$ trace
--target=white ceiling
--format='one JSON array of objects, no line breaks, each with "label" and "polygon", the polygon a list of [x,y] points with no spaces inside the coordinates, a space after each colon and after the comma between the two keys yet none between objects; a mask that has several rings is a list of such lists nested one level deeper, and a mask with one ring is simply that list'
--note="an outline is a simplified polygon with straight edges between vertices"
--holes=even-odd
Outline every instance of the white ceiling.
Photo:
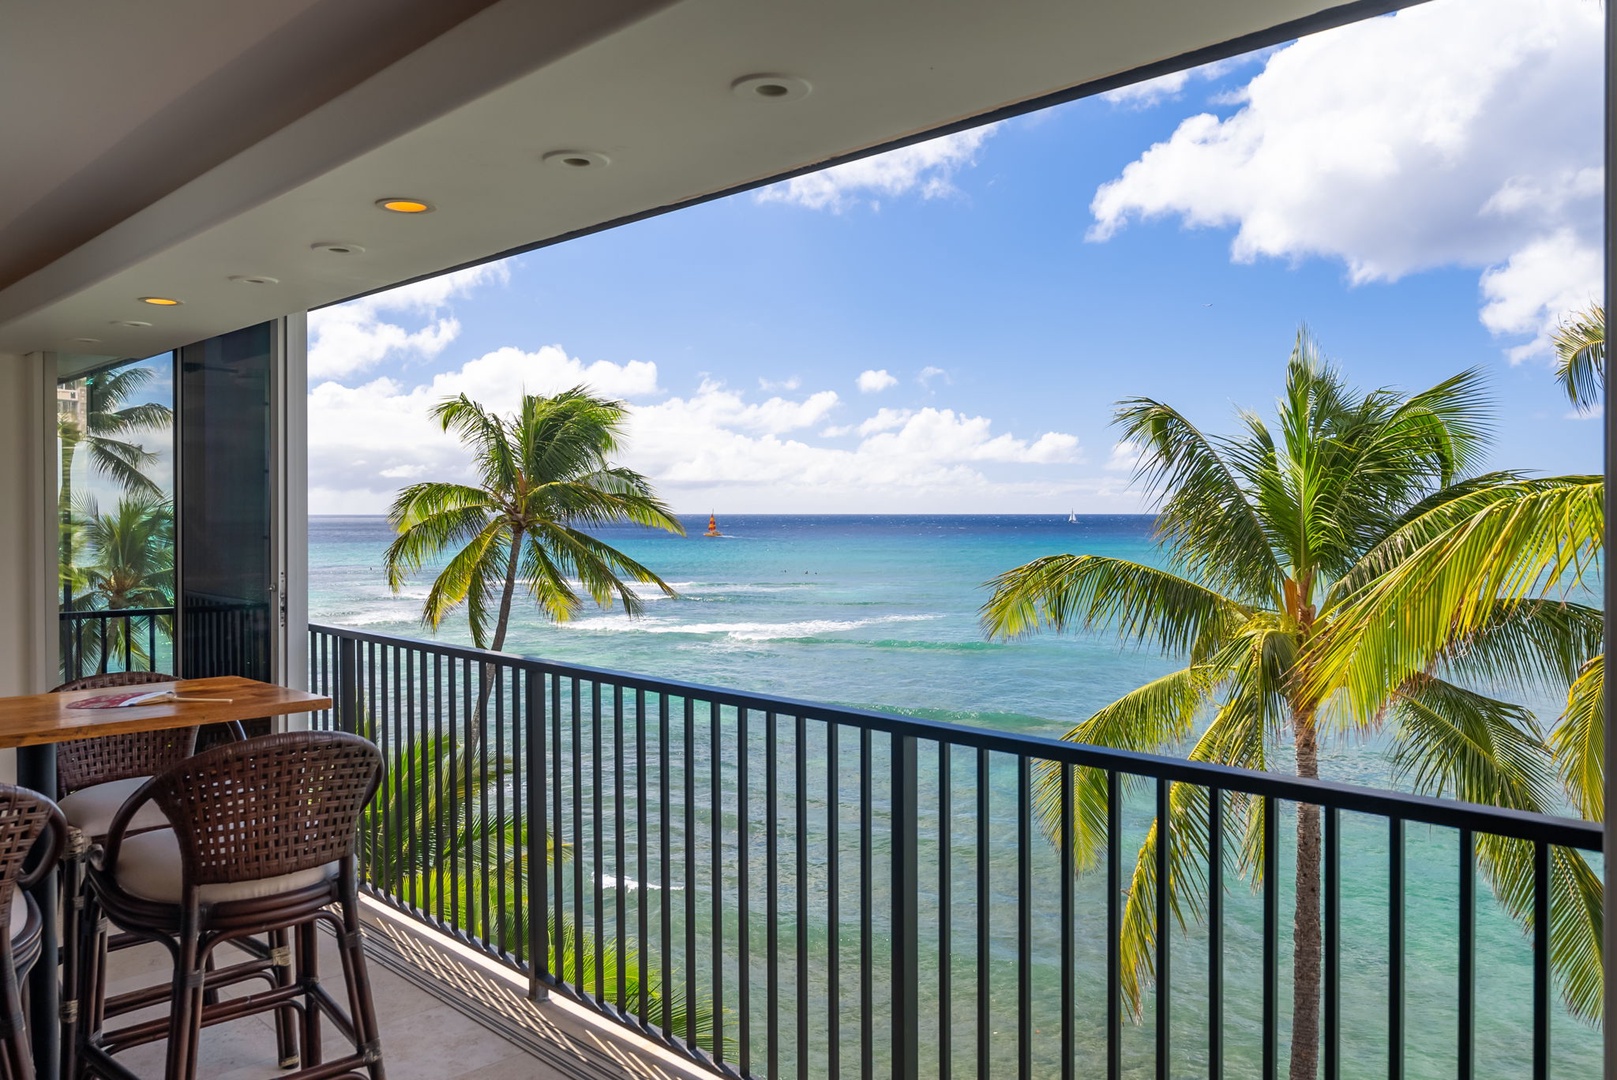
[{"label": "white ceiling", "polygon": [[[147,355],[217,333],[771,177],[1266,30],[1326,8],[1319,0],[822,0],[600,0],[587,4],[542,4],[529,0],[150,0],[128,5],[95,0],[0,0],[0,128],[8,164],[0,173],[0,350]],[[739,100],[729,89],[736,77],[761,72],[803,76],[814,90],[801,101]],[[609,167],[570,171],[540,162],[556,149],[596,150],[612,159]],[[430,199],[436,212],[408,218],[376,210],[374,200],[399,194]],[[363,254],[333,255],[310,247],[327,240],[364,246]],[[160,310],[137,302],[142,294],[180,297],[184,306]],[[231,283],[231,275],[278,277],[277,286]]]}]

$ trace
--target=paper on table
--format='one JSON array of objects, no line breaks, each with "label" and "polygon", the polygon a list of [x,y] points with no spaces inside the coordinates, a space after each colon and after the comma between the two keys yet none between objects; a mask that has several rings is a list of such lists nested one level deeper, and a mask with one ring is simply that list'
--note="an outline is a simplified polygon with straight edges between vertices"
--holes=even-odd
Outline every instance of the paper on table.
[{"label": "paper on table", "polygon": [[83,699],[70,703],[68,707],[78,709],[107,709],[129,707],[166,702],[203,702],[230,703],[232,698],[190,697],[182,696],[171,690],[157,690],[159,691],[132,692],[102,695]]}]

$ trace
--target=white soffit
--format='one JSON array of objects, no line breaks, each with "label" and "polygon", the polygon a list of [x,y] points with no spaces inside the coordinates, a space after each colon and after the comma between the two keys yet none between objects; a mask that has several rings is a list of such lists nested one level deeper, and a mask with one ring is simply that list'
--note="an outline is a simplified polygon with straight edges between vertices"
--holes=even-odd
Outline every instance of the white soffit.
[{"label": "white soffit", "polygon": [[[85,350],[73,337],[99,337],[96,353],[146,355],[225,331],[775,176],[1315,15],[1329,6],[1306,0],[1119,0],[1082,4],[1067,0],[820,0],[788,4],[741,0],[630,1],[569,6],[502,0],[0,292],[0,351]],[[740,100],[729,90],[735,78],[761,72],[801,76],[814,87],[803,99],[769,103]],[[574,170],[543,165],[543,154],[563,149],[598,151],[611,165]],[[402,195],[430,200],[435,212],[407,217],[375,209],[375,199]],[[359,245],[363,254],[336,255],[310,247],[320,241]],[[135,298],[150,295],[179,297],[181,307],[155,310]],[[244,285],[230,278],[275,277],[277,285]],[[151,327],[117,327],[122,320],[150,321]]]}]

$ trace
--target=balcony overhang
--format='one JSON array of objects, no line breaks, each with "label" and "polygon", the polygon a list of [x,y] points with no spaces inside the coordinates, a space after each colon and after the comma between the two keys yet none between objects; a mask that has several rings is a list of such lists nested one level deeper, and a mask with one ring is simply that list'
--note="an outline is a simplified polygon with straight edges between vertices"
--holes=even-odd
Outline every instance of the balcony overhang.
[{"label": "balcony overhang", "polygon": [[[414,0],[302,0],[281,6],[160,1],[118,15],[135,21],[123,28],[77,3],[54,5],[4,42],[1,69],[33,53],[54,57],[63,68],[41,93],[0,95],[0,130],[22,134],[7,156],[36,166],[0,183],[0,264],[0,351],[147,355],[253,323],[746,187],[913,138],[1281,40],[1402,6],[1394,0],[1336,6],[1316,0],[1139,0],[1088,5],[1054,0],[935,4],[911,0],[829,0],[765,5],[751,0],[631,0],[565,5],[479,0],[433,5]],[[737,98],[731,82],[757,72],[801,76],[813,85],[807,98],[768,103]],[[591,150],[611,159],[606,168],[548,168],[541,159],[554,150]],[[401,194],[431,200],[437,212],[406,217],[376,210],[375,200]],[[195,78],[166,77],[156,89],[129,74],[191,63]],[[183,305],[154,311],[139,296],[182,298]],[[363,247],[363,253],[332,254],[321,243]],[[197,29],[204,8],[215,21]]]}]

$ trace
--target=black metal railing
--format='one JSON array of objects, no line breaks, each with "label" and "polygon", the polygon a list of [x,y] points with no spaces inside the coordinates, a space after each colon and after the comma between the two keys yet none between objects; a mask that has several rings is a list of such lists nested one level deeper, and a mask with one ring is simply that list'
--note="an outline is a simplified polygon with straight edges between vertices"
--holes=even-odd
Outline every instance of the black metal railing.
[{"label": "black metal railing", "polygon": [[174,607],[151,607],[107,610],[62,611],[59,616],[61,675],[63,681],[111,671],[156,670],[171,662]]},{"label": "black metal railing", "polygon": [[[390,764],[362,836],[369,893],[527,974],[534,992],[558,991],[727,1074],[746,1076],[1278,1076],[1285,1061],[1290,933],[1282,928],[1282,894],[1289,892],[1282,822],[1299,805],[1323,807],[1323,954],[1321,1059],[1325,1076],[1402,1075],[1405,1052],[1449,1062],[1437,1071],[1469,1078],[1479,1049],[1478,965],[1481,947],[1491,983],[1520,975],[1514,998],[1531,1003],[1518,1039],[1490,1039],[1505,1074],[1548,1077],[1554,990],[1549,969],[1551,860],[1601,850],[1598,824],[642,677],[324,626],[310,626],[311,686],[337,703],[315,723],[368,734]],[[1125,848],[1136,846],[1171,798],[1188,796],[1204,811],[1206,848],[1189,877],[1214,884],[1182,924],[1176,904],[1197,882],[1156,892],[1144,956],[1125,955]],[[1532,931],[1525,941],[1476,883],[1479,838],[1505,837],[1532,847]],[[1082,872],[1072,840],[1075,785],[1098,778],[1107,793],[1105,854],[1092,874]],[[1452,929],[1410,938],[1411,858]],[[1055,799],[1056,844],[1039,835],[1034,795]],[[1423,988],[1419,1006],[1444,1022],[1405,1023],[1413,976]],[[1267,869],[1256,890],[1232,886],[1250,858]],[[1453,964],[1441,1008],[1429,999],[1434,970]],[[1172,838],[1158,838],[1155,880],[1167,879]],[[1131,998],[1129,972],[1147,970]]]}]

